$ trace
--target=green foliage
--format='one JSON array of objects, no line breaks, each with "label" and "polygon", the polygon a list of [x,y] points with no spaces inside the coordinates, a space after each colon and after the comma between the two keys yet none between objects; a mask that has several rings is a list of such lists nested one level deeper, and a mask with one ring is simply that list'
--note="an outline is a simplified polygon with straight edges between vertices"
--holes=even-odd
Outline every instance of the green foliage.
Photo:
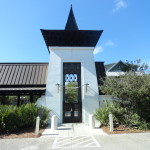
[{"label": "green foliage", "polygon": [[97,109],[94,115],[95,115],[95,118],[100,122],[101,126],[108,126],[109,124],[109,114],[112,114],[113,116],[114,125],[116,124],[123,125],[129,127],[138,129],[147,130],[150,128],[150,123],[148,123],[138,115],[139,114],[134,113],[130,115],[128,115],[128,112],[126,108],[121,107],[119,102],[108,103],[108,101],[105,101],[104,103],[104,107]]},{"label": "green foliage", "polygon": [[131,127],[140,129],[147,130],[150,128],[150,123],[148,123],[143,119],[136,113],[132,114],[132,115],[130,119],[130,125]]},{"label": "green foliage", "polygon": [[102,92],[106,94],[107,95],[111,95],[118,98],[120,101],[120,106],[126,110],[126,111],[123,115],[124,121],[125,119],[124,124],[131,127],[134,126],[141,129],[141,128],[145,129],[149,127],[150,121],[150,75],[146,74],[138,74],[134,72],[129,72],[125,74],[125,75],[117,77],[107,77],[104,83],[101,87]]},{"label": "green foliage", "polygon": [[40,121],[40,127],[45,127],[47,124],[49,117],[50,110],[45,107],[41,106],[39,107],[38,108],[38,116],[39,116],[41,120]]},{"label": "green foliage", "polygon": [[101,126],[105,125],[103,126],[108,125],[109,121],[108,118],[109,112],[109,110],[106,104],[104,107],[97,109],[96,110],[95,114],[94,115],[97,120],[101,123]]},{"label": "green foliage", "polygon": [[6,106],[0,105],[0,130],[8,132],[8,131],[12,131],[17,129],[16,123],[17,119],[17,114],[16,116],[17,112],[16,114],[17,110],[17,108],[12,106]]},{"label": "green foliage", "polygon": [[[17,103],[18,97],[16,96],[0,96],[0,105],[17,105]],[[30,102],[30,96],[27,96],[23,95],[25,96],[20,96],[20,104],[25,104]],[[33,98],[33,102],[35,103],[40,96],[38,95],[34,95]]]},{"label": "green foliage", "polygon": [[138,59],[134,61],[130,61],[126,60],[126,65],[128,66],[129,70],[127,71],[134,71],[132,72],[139,71],[144,72],[149,68],[147,64],[142,62],[141,59]]},{"label": "green foliage", "polygon": [[9,104],[10,103],[9,96],[0,96],[0,104]]},{"label": "green foliage", "polygon": [[97,120],[101,123],[101,126],[106,125],[106,127],[109,123],[109,114],[113,114],[114,118],[114,123],[124,124],[124,120],[122,116],[123,116],[123,115],[126,111],[126,110],[118,105],[120,104],[116,102],[110,103],[106,101],[104,101],[104,106],[101,108],[97,109],[94,115]]},{"label": "green foliage", "polygon": [[67,103],[71,103],[79,101],[78,100],[78,83],[76,82],[70,82],[66,85],[65,94],[65,100]]},{"label": "green foliage", "polygon": [[42,107],[38,108],[35,104],[28,103],[28,104],[21,105],[20,107],[9,105],[0,105],[0,131],[8,133],[15,131],[18,129],[24,128],[33,127],[35,126],[36,118],[38,115],[38,110],[41,109],[43,113],[41,116],[41,122],[40,126],[42,127],[46,126],[48,119],[48,115],[50,111],[44,107]]},{"label": "green foliage", "polygon": [[38,109],[35,104],[27,103],[29,104],[20,105],[22,106],[18,107],[17,112],[18,118],[18,122],[19,120],[18,126],[23,127],[34,126],[35,124],[36,117],[38,113],[37,114],[38,110]]}]

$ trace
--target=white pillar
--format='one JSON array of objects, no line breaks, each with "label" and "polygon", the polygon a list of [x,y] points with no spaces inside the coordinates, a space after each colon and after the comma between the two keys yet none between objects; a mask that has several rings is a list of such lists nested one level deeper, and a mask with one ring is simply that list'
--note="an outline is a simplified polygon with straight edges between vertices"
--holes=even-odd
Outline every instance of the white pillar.
[{"label": "white pillar", "polygon": [[113,132],[113,115],[111,114],[109,114],[109,122],[110,128],[110,132]]},{"label": "white pillar", "polygon": [[52,130],[56,130],[57,128],[57,116],[55,115],[53,115],[51,119],[51,128]]},{"label": "white pillar", "polygon": [[39,133],[39,128],[40,122],[40,118],[39,115],[36,119],[36,125],[35,134],[38,135]]},{"label": "white pillar", "polygon": [[94,129],[95,127],[95,122],[94,117],[91,113],[89,116],[89,124],[90,128]]}]

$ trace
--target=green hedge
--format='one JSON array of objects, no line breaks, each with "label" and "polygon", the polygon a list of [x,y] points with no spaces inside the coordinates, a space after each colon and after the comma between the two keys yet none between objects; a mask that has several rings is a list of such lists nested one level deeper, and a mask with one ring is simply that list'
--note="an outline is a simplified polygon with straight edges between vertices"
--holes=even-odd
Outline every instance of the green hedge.
[{"label": "green hedge", "polygon": [[149,130],[150,128],[150,123],[147,122],[136,113],[135,112],[131,112],[130,115],[126,108],[122,107],[119,102],[114,101],[113,103],[109,103],[108,101],[104,101],[104,106],[100,108],[96,109],[95,114],[94,114],[96,119],[100,122],[101,126],[108,126],[109,124],[109,117],[108,117],[110,113],[113,115],[113,120],[114,124],[123,125],[127,127],[139,129],[145,130]]},{"label": "green hedge", "polygon": [[[41,123],[40,121],[40,126],[43,127],[47,125],[48,117],[50,110],[44,107],[38,107],[34,104],[29,103],[29,104],[22,105],[19,107],[11,105],[0,105],[0,132],[11,133],[9,132],[17,131],[18,129],[31,127],[35,127],[36,117],[39,115],[40,115]],[[43,112],[41,113],[39,114],[39,112]]]}]

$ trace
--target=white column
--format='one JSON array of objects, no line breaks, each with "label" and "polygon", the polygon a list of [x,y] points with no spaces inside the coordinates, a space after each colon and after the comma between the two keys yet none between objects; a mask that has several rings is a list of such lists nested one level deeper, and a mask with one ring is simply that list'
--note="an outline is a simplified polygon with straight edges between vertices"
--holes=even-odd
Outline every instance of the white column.
[{"label": "white column", "polygon": [[89,124],[90,128],[94,129],[95,127],[95,122],[94,117],[91,113],[89,116]]},{"label": "white column", "polygon": [[55,115],[53,115],[51,119],[51,128],[52,130],[56,130],[57,128],[57,116]]},{"label": "white column", "polygon": [[109,114],[109,122],[110,128],[110,132],[113,132],[113,115],[111,114]]},{"label": "white column", "polygon": [[36,125],[35,134],[38,135],[39,133],[39,128],[40,122],[40,118],[39,115],[36,119]]}]

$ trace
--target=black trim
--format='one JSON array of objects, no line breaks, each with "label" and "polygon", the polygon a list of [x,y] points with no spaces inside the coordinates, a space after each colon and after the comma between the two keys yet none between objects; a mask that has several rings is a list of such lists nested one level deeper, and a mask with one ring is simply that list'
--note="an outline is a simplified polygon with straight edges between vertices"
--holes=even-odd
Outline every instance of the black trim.
[{"label": "black trim", "polygon": [[[95,62],[96,71],[98,86],[99,86],[103,84],[103,81],[101,80],[104,80],[106,76],[105,67],[104,66],[104,62]],[[99,95],[103,95],[103,94],[99,88]]]},{"label": "black trim", "polygon": [[45,42],[47,46],[47,47],[52,46],[70,47],[95,47],[103,31],[104,30],[45,30],[41,29],[42,34],[44,38]]},{"label": "black trim", "polygon": [[[81,86],[81,63],[63,63],[63,122],[66,123],[81,122],[82,122],[82,101]],[[68,74],[77,74],[78,82],[78,87],[79,85],[78,92],[78,103],[65,103],[65,75]],[[66,109],[72,109],[71,116],[72,117],[65,117],[65,113]],[[74,116],[74,112],[77,108],[78,112],[78,117],[76,117]]]}]

